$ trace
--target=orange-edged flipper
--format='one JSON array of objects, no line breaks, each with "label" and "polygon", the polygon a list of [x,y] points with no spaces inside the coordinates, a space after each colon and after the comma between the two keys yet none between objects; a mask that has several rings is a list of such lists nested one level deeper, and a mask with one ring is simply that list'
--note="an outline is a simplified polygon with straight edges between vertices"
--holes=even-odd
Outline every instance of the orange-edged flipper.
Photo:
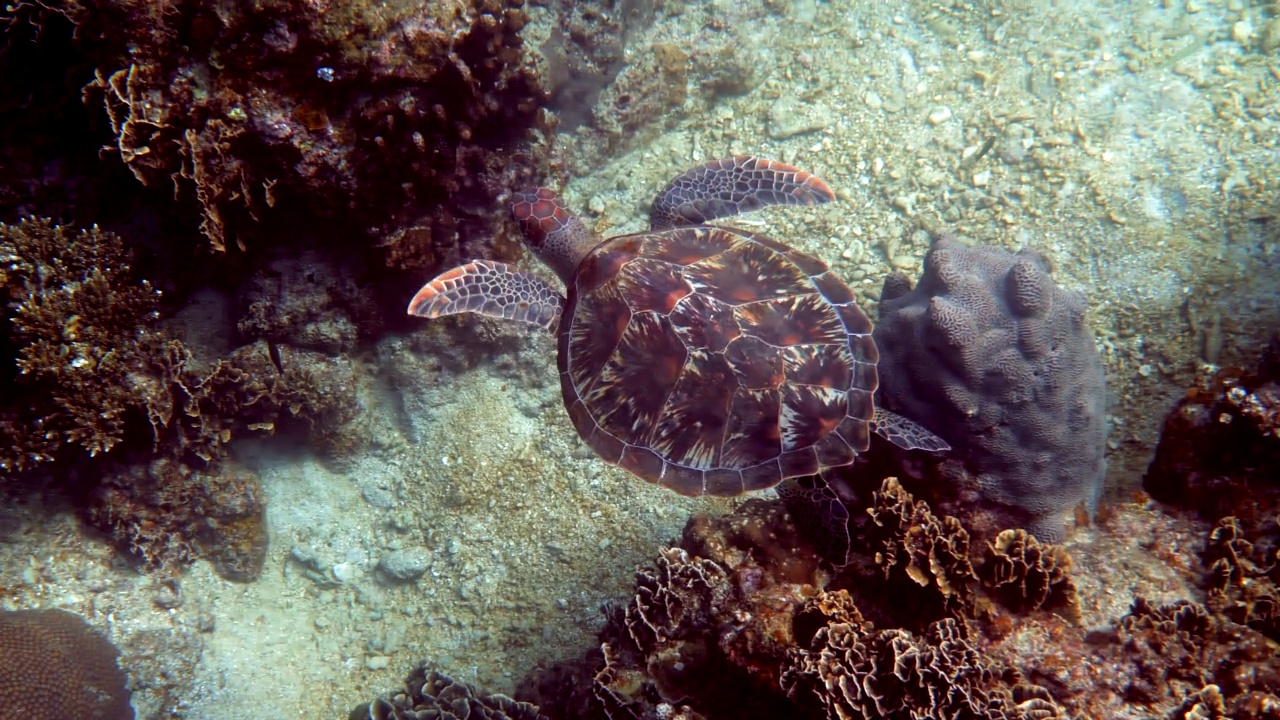
[{"label": "orange-edged flipper", "polygon": [[736,156],[710,162],[688,171],[671,181],[656,198],[651,209],[650,228],[656,231],[679,227],[701,225],[713,220],[760,209],[770,205],[815,205],[835,200],[834,192],[820,179],[809,173],[781,162],[750,156]]},{"label": "orange-edged flipper", "polygon": [[501,262],[477,260],[444,272],[423,286],[408,304],[408,314],[428,318],[470,312],[497,318],[522,321],[554,331],[564,304],[564,298],[553,286],[532,274]]}]

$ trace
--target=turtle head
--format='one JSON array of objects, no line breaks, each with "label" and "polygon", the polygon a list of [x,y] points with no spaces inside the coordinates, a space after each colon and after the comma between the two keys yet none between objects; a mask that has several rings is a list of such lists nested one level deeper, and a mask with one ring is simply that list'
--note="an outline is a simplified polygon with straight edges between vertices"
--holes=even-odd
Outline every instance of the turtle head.
[{"label": "turtle head", "polygon": [[526,242],[542,262],[549,266],[567,286],[570,282],[577,267],[587,254],[599,241],[567,208],[561,199],[551,190],[543,188],[531,191],[513,193],[511,210]]}]

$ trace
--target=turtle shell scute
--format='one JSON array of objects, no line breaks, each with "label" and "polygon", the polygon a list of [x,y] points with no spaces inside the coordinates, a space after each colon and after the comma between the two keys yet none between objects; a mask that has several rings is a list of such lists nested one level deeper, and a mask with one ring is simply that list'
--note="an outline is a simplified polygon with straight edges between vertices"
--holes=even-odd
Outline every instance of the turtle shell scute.
[{"label": "turtle shell scute", "polygon": [[602,458],[646,480],[686,494],[731,496],[772,487],[784,480],[848,464],[868,446],[878,354],[870,336],[871,322],[854,302],[853,293],[817,259],[757,234],[721,227],[694,227],[611,238],[599,244],[580,266],[570,286],[558,340],[563,399],[578,433]]}]

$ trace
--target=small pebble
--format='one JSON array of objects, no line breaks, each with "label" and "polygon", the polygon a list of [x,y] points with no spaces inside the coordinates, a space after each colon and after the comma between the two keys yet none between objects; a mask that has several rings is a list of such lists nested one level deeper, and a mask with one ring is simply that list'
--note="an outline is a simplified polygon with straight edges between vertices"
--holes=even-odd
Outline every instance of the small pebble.
[{"label": "small pebble", "polygon": [[938,106],[929,113],[928,118],[929,122],[934,125],[938,125],[952,118],[952,112],[948,106]]},{"label": "small pebble", "polygon": [[375,655],[366,657],[365,665],[368,670],[382,670],[387,668],[389,664],[389,657],[382,655]]},{"label": "small pebble", "polygon": [[415,581],[424,575],[429,565],[429,555],[424,549],[411,549],[409,550],[397,550],[382,557],[378,563],[379,579],[385,583],[405,583]]}]

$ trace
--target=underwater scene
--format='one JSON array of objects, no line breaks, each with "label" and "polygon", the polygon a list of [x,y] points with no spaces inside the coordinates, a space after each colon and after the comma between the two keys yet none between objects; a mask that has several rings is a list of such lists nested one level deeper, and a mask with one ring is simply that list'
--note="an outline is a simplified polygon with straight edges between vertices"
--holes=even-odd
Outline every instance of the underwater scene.
[{"label": "underwater scene", "polygon": [[0,19],[0,720],[327,718],[333,720],[909,720],[1280,720],[1280,4],[1261,0],[898,0],[12,0]]}]

